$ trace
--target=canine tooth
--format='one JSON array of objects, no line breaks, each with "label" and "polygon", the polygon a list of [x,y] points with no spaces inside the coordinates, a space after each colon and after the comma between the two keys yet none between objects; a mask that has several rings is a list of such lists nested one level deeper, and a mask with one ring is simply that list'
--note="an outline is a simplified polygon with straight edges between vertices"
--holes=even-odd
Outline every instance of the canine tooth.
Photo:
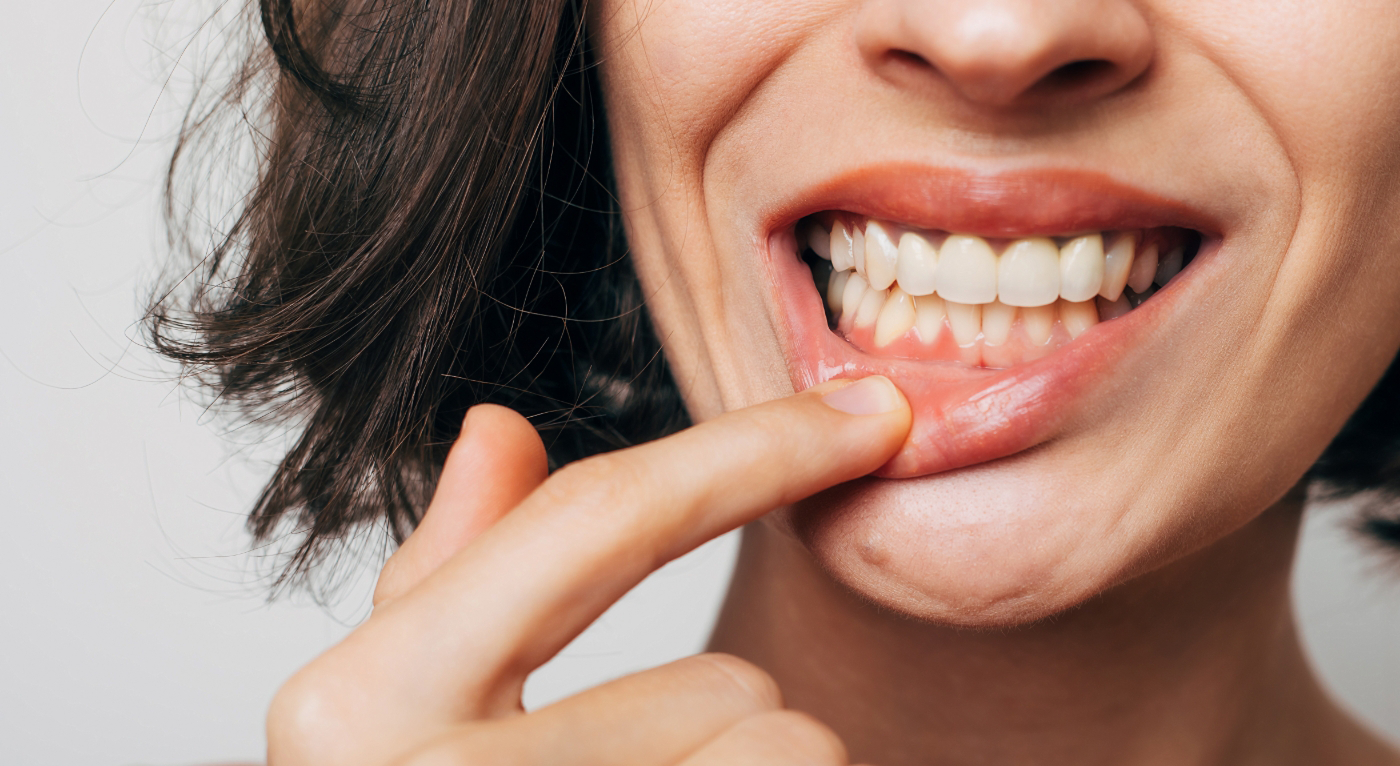
[{"label": "canine tooth", "polygon": [[887,292],[883,290],[868,289],[863,296],[855,315],[855,326],[863,328],[871,326],[877,319],[886,300]]},{"label": "canine tooth", "polygon": [[941,332],[946,314],[944,301],[936,295],[926,295],[913,298],[916,311],[916,320],[915,327],[921,341],[926,344],[932,344]]},{"label": "canine tooth", "polygon": [[850,271],[831,272],[826,292],[827,305],[833,314],[838,315],[842,312],[842,300],[847,282],[851,275]]},{"label": "canine tooth", "polygon": [[964,347],[972,345],[976,340],[981,330],[981,324],[982,304],[969,304],[945,300],[944,303],[950,328],[958,345]]},{"label": "canine tooth", "polygon": [[1117,299],[1111,301],[1101,296],[1096,299],[1100,321],[1108,321],[1129,313],[1133,308],[1127,296],[1121,294]]},{"label": "canine tooth", "polygon": [[1017,307],[1006,304],[1000,301],[995,301],[983,307],[981,324],[984,342],[986,346],[1000,346],[1008,340],[1017,312]]},{"label": "canine tooth", "polygon": [[829,248],[831,256],[832,266],[835,271],[848,271],[854,268],[855,263],[853,253],[853,239],[847,226],[841,221],[836,221],[831,229],[829,241]]},{"label": "canine tooth", "polygon": [[1050,340],[1056,318],[1055,304],[1041,306],[1021,308],[1021,313],[1023,328],[1029,339],[1036,345],[1043,345]]},{"label": "canine tooth", "polygon": [[1100,291],[1105,269],[1105,257],[1101,233],[1074,238],[1062,247],[1060,253],[1060,296],[1064,299],[1073,302],[1088,302]]},{"label": "canine tooth", "polygon": [[1079,302],[1063,300],[1057,304],[1061,321],[1072,339],[1078,337],[1090,328],[1099,322],[1097,307],[1092,300]]},{"label": "canine tooth", "polygon": [[1182,270],[1184,258],[1184,247],[1175,247],[1167,255],[1162,257],[1157,267],[1154,280],[1159,286],[1164,286]]},{"label": "canine tooth", "polygon": [[898,247],[887,231],[885,226],[873,220],[867,223],[865,234],[865,270],[871,286],[876,289],[887,289],[895,282],[897,271]]},{"label": "canine tooth", "polygon": [[1136,233],[1122,233],[1115,239],[1106,252],[1103,280],[1098,294],[1110,302],[1119,300],[1126,285],[1133,262],[1137,239]]},{"label": "canine tooth", "polygon": [[832,259],[831,255],[830,234],[819,222],[812,220],[805,225],[805,237],[806,245],[817,255],[821,258],[829,261]]},{"label": "canine tooth", "polygon": [[1152,284],[1158,265],[1158,247],[1154,242],[1142,248],[1136,255],[1128,277],[1127,285],[1133,291],[1139,293],[1145,292]]},{"label": "canine tooth", "polygon": [[844,272],[849,275],[843,290],[841,301],[841,311],[840,322],[847,327],[851,325],[868,289],[867,283],[864,277],[854,272]]},{"label": "canine tooth", "polygon": [[1039,306],[1051,304],[1060,296],[1060,253],[1053,241],[1045,238],[1029,238],[1015,241],[1006,249],[998,260],[998,297],[1001,302],[1011,306]]},{"label": "canine tooth", "polygon": [[913,327],[917,318],[916,309],[912,298],[896,286],[890,292],[877,318],[875,328],[875,343],[877,347],[883,347],[901,337]]},{"label": "canine tooth", "polygon": [[937,292],[946,301],[967,304],[978,304],[989,303],[997,298],[997,258],[986,241],[981,237],[962,235],[951,235],[945,242],[939,253],[938,261]]},{"label": "canine tooth", "polygon": [[866,268],[865,251],[866,246],[864,233],[862,229],[853,227],[852,236],[852,252],[855,270],[864,275],[868,276]]},{"label": "canine tooth", "polygon": [[899,240],[898,251],[897,279],[901,289],[913,296],[925,296],[934,293],[936,285],[935,279],[937,260],[937,253],[934,247],[926,238],[913,232],[905,232]]}]

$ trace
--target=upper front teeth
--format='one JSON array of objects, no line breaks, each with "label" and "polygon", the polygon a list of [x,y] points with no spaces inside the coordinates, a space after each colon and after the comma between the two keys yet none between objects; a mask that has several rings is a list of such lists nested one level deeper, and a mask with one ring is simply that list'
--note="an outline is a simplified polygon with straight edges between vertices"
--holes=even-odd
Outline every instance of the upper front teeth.
[{"label": "upper front teeth", "polygon": [[1011,307],[1041,307],[1060,299],[1082,304],[1100,296],[1109,302],[1118,301],[1127,286],[1141,294],[1155,281],[1162,285],[1182,269],[1184,249],[1177,246],[1159,260],[1156,244],[1147,244],[1138,252],[1138,234],[1121,232],[1106,243],[1101,232],[1078,236],[1058,244],[1045,236],[1014,239],[998,256],[989,242],[981,237],[954,233],[943,238],[912,231],[900,231],[896,225],[870,220],[863,229],[844,220],[835,220],[829,229],[810,219],[801,231],[809,247],[820,257],[829,260],[835,273],[854,271],[862,277],[861,286],[883,292],[895,285],[904,293],[912,297],[935,295],[958,304],[987,304],[997,301]]},{"label": "upper front teeth", "polygon": [[960,235],[949,236],[940,251],[929,261],[935,264],[933,280],[936,292],[946,300],[967,304],[990,303],[998,297],[999,269],[998,258],[986,241],[979,237]]},{"label": "upper front teeth", "polygon": [[1062,279],[1060,251],[1053,241],[1045,238],[1028,238],[1015,242],[1003,252],[998,265],[998,294],[1002,302],[1008,305],[1027,307],[1047,305],[1054,302],[1060,296]]}]

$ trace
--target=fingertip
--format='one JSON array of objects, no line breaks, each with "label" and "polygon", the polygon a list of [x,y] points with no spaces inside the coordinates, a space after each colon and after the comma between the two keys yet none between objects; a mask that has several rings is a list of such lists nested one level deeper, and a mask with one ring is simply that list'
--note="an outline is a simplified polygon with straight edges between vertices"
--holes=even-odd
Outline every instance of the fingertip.
[{"label": "fingertip", "polygon": [[822,394],[821,401],[828,406],[846,414],[859,416],[888,414],[900,410],[907,410],[909,406],[907,400],[891,380],[882,375],[871,375]]},{"label": "fingertip", "polygon": [[527,419],[506,407],[487,404],[471,407],[463,418],[462,428],[445,461],[433,497],[416,529],[386,564],[376,589],[375,604],[397,597],[415,585],[505,515],[548,477],[548,462],[543,442]]},{"label": "fingertip", "polygon": [[871,375],[863,378],[832,380],[804,391],[813,397],[808,400],[823,406],[815,408],[825,413],[825,419],[834,416],[838,419],[826,428],[831,437],[840,432],[845,438],[824,440],[834,459],[853,460],[862,467],[861,474],[875,470],[897,454],[906,444],[913,425],[914,416],[908,399],[890,379],[882,375]]},{"label": "fingertip", "polygon": [[449,465],[466,461],[476,464],[496,464],[525,481],[542,482],[548,475],[547,451],[538,433],[528,419],[510,408],[495,404],[479,404],[470,408],[464,418],[461,432],[448,458]]}]

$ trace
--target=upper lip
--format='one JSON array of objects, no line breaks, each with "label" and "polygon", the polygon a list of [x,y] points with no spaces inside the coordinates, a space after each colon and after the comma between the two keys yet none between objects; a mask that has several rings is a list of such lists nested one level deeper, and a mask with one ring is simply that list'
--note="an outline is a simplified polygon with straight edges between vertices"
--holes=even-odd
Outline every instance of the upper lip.
[{"label": "upper lip", "polygon": [[923,228],[994,237],[1068,234],[1096,230],[1133,229],[1174,226],[1195,230],[1208,237],[1219,237],[1220,225],[1214,217],[1190,205],[1135,187],[1094,171],[1065,168],[1044,168],[990,173],[898,162],[861,167],[819,182],[771,212],[769,231],[787,226],[806,215],[827,210],[838,210]]}]

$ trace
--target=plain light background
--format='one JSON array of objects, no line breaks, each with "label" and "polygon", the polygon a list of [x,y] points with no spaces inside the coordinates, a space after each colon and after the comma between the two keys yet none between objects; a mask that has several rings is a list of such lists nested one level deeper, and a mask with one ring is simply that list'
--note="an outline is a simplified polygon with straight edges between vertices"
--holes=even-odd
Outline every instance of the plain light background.
[{"label": "plain light background", "polygon": [[[137,342],[141,299],[161,263],[163,243],[157,208],[160,176],[189,80],[185,42],[209,3],[67,0],[60,3],[9,2],[0,32],[0,504],[5,530],[0,542],[0,762],[17,765],[173,764],[261,758],[263,710],[281,680],[347,632],[366,612],[375,554],[369,551],[339,600],[326,609],[302,599],[266,604],[260,561],[242,530],[241,519],[266,471],[270,449],[241,433],[229,433],[170,381],[172,373]],[[1347,535],[1345,508],[1312,511],[1300,557],[1296,594],[1307,645],[1330,688],[1362,717],[1400,742],[1400,570]],[[733,536],[714,542],[653,576],[529,682],[526,701],[537,704],[626,672],[698,651],[721,596],[734,550]]]}]

